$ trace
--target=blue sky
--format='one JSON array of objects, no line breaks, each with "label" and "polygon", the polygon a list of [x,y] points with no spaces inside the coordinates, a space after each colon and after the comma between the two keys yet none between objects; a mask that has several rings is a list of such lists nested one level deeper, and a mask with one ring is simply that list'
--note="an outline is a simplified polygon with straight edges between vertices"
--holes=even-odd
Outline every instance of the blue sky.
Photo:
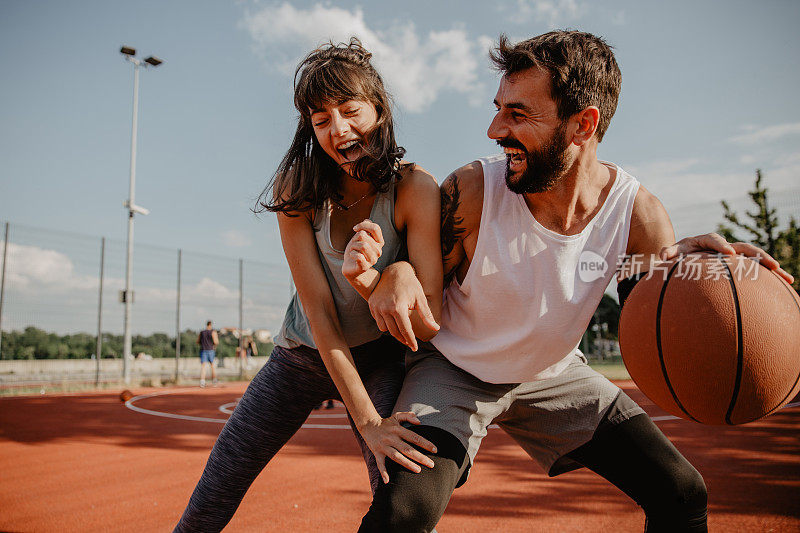
[{"label": "blue sky", "polygon": [[[248,210],[288,145],[294,122],[290,74],[296,59],[325,38],[341,39],[355,30],[376,50],[376,60],[398,102],[398,137],[412,158],[442,180],[453,168],[496,149],[485,137],[497,80],[488,65],[483,45],[503,32],[520,39],[557,27],[574,27],[603,35],[615,48],[623,73],[623,97],[599,155],[630,169],[670,207],[744,193],[756,166],[765,169],[769,185],[778,190],[798,184],[800,112],[795,102],[800,79],[800,4],[796,2],[609,2],[549,1],[355,3],[194,1],[150,2],[30,2],[7,0],[0,4],[0,58],[4,72],[0,93],[0,219],[124,239],[130,137],[132,70],[117,51],[122,43],[164,58],[164,65],[141,75],[137,202],[153,212],[136,220],[136,241],[271,261],[279,251],[273,216],[256,219]],[[456,65],[447,73],[430,66],[437,61]],[[394,87],[411,77],[418,87]]]},{"label": "blue sky", "polygon": [[296,122],[291,100],[291,74],[298,59],[325,39],[343,40],[355,32],[375,54],[375,61],[397,103],[397,134],[408,155],[441,180],[454,168],[497,149],[484,135],[494,111],[492,100],[498,79],[489,67],[486,50],[502,31],[517,41],[560,26],[601,34],[614,47],[623,73],[622,97],[599,154],[633,172],[671,211],[679,234],[714,228],[719,219],[718,200],[743,198],[757,168],[764,169],[767,183],[789,207],[798,210],[800,111],[796,103],[800,77],[800,3],[793,1],[618,1],[543,0],[362,2],[142,1],[1,1],[0,14],[0,218],[13,223],[125,239],[126,221],[122,203],[127,197],[131,115],[132,68],[117,51],[124,44],[165,59],[164,65],[141,74],[136,203],[152,210],[149,216],[136,218],[136,242],[277,263],[283,262],[274,215],[255,216],[249,211],[287,147]]}]

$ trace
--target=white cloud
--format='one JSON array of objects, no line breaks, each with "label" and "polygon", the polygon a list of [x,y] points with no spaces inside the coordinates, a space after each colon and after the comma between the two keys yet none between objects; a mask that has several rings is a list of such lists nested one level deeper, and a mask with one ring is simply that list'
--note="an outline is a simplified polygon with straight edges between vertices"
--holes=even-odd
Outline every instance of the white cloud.
[{"label": "white cloud", "polygon": [[222,239],[225,244],[231,247],[246,247],[251,246],[252,242],[250,238],[245,235],[240,231],[232,229],[222,233]]},{"label": "white cloud", "polygon": [[[696,158],[662,160],[640,165],[631,165],[625,168],[639,179],[643,185],[663,203],[673,222],[678,238],[692,234],[713,231],[722,220],[721,200],[726,200],[737,210],[742,211],[751,207],[747,192],[752,189],[755,177],[755,170],[746,169],[741,171],[724,172],[703,171],[703,160]],[[778,207],[778,215],[781,219],[790,214],[797,212],[800,190],[797,186],[797,177],[800,173],[800,153],[770,158],[770,165],[763,166],[765,183],[771,193],[770,197],[774,207]]]},{"label": "white cloud", "polygon": [[800,176],[800,154],[793,154],[777,157],[774,161],[774,167],[765,167],[764,174],[767,185],[776,191],[782,189],[794,188],[795,194],[792,199],[795,203],[792,204],[793,213],[800,212],[800,204],[796,203],[797,199],[797,194],[800,190],[798,187],[798,176]]},{"label": "white cloud", "polygon": [[421,112],[431,105],[443,92],[464,93],[472,103],[482,101],[485,88],[478,78],[478,69],[483,69],[481,40],[469,36],[464,29],[456,26],[448,30],[430,32],[426,35],[420,35],[412,22],[405,20],[383,30],[371,28],[365,21],[363,11],[359,8],[351,10],[317,4],[308,9],[297,8],[286,2],[265,7],[257,12],[246,12],[241,24],[252,36],[257,50],[275,66],[281,67],[276,60],[276,48],[289,46],[294,57],[291,62],[292,68],[302,54],[327,41],[342,42],[356,35],[373,55],[374,61],[399,105],[410,112]]},{"label": "white cloud", "polygon": [[[204,277],[195,284],[181,287],[181,303],[189,306],[202,304],[227,305],[238,305],[238,287],[230,288],[219,282],[208,277]],[[152,304],[169,304],[175,302],[177,295],[176,289],[142,286],[135,289],[137,302]]]},{"label": "white cloud", "polygon": [[42,289],[63,291],[70,290],[86,290],[98,288],[98,278],[93,276],[85,276],[77,275],[72,260],[65,254],[54,250],[50,250],[28,245],[21,245],[9,241],[8,248],[8,265],[6,273],[8,286],[24,289]]},{"label": "white cloud", "polygon": [[791,135],[800,134],[800,122],[788,123],[762,127],[749,126],[743,127],[747,132],[730,138],[729,141],[739,144],[746,145],[759,144],[779,139]]},{"label": "white cloud", "polygon": [[[7,329],[20,329],[32,325],[46,330],[59,332],[94,331],[97,317],[99,278],[96,265],[87,265],[80,254],[82,250],[63,251],[9,241],[8,247],[3,324]],[[135,263],[134,282],[134,333],[147,333],[155,331],[173,331],[177,295],[174,270],[163,271],[151,264],[137,270]],[[193,327],[204,322],[209,317],[228,324],[238,324],[239,287],[237,281],[229,280],[222,282],[205,275],[198,280],[183,284],[181,291],[181,327]],[[244,316],[247,325],[275,330],[279,327],[289,299],[285,268],[271,269],[253,263],[249,276],[245,278]],[[123,306],[117,303],[117,294],[124,286],[124,278],[109,276],[109,271],[119,270],[122,264],[107,255],[104,282],[103,328],[121,334]]]},{"label": "white cloud", "polygon": [[[54,250],[9,242],[6,289],[32,294],[72,293],[76,295],[98,290],[99,278],[95,275],[80,275],[75,272],[73,261],[64,253]],[[238,287],[230,288],[208,277],[204,277],[194,285],[182,287],[182,301],[193,302],[211,301],[238,302]],[[177,289],[155,287],[139,283],[134,288],[136,302],[159,303],[175,302]],[[104,286],[107,291],[124,285],[124,279],[106,276],[104,278]]]},{"label": "white cloud", "polygon": [[229,300],[238,299],[238,289],[231,289],[220,283],[205,276],[195,285],[189,288],[186,295],[188,299],[206,299],[218,301],[221,300]]},{"label": "white cloud", "polygon": [[794,152],[795,153],[783,154],[778,156],[773,159],[775,165],[793,172],[797,172],[797,175],[800,175],[800,153]]},{"label": "white cloud", "polygon": [[625,169],[638,177],[645,178],[651,176],[663,177],[666,176],[673,176],[678,173],[684,172],[689,169],[695,166],[700,160],[696,158],[687,158],[683,159],[675,159],[655,161],[640,165],[631,166]]},{"label": "white cloud", "polygon": [[563,25],[567,22],[577,20],[587,13],[588,9],[588,5],[584,3],[580,3],[576,0],[517,0],[517,9],[512,15],[512,20],[516,22],[526,22],[532,19],[544,23],[550,28],[555,28]]}]

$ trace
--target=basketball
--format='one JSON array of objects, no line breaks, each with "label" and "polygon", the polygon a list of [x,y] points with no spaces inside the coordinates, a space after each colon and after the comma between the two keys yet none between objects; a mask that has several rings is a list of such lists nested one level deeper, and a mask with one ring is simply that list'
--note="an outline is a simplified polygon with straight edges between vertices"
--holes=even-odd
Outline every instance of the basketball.
[{"label": "basketball", "polygon": [[620,317],[619,340],[623,359],[629,373],[640,390],[657,405],[675,416],[711,425],[736,425],[751,422],[778,410],[800,392],[800,299],[792,287],[772,271],[743,256],[726,256],[701,253],[689,255],[656,265],[633,289],[624,306]]},{"label": "basketball", "polygon": [[126,402],[131,399],[134,395],[131,391],[126,389],[120,393],[120,399],[122,402]]}]

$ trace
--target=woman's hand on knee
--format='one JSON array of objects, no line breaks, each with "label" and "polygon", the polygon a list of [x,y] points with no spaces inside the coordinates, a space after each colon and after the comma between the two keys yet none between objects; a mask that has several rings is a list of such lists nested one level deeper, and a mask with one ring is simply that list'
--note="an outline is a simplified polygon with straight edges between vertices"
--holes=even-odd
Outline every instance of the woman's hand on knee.
[{"label": "woman's hand on knee", "polygon": [[359,431],[375,457],[377,465],[384,483],[389,483],[389,477],[385,463],[387,457],[411,471],[417,473],[421,472],[421,465],[431,468],[435,465],[432,460],[413,447],[412,444],[432,453],[436,453],[436,448],[433,444],[416,433],[402,426],[400,422],[407,422],[417,425],[421,423],[413,412],[400,412],[373,424],[369,424]]}]

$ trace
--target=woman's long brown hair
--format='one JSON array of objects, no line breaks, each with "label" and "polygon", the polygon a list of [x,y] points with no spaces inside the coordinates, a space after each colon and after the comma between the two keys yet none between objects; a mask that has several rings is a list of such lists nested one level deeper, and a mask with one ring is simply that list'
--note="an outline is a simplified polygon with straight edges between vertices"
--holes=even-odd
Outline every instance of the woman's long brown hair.
[{"label": "woman's long brown hair", "polygon": [[367,144],[362,146],[364,154],[352,164],[351,176],[357,180],[371,183],[377,191],[386,191],[392,179],[400,179],[401,159],[406,150],[397,145],[394,137],[391,101],[380,76],[370,62],[371,55],[356,37],[352,37],[349,43],[328,43],[309,53],[296,69],[294,80],[294,103],[299,113],[297,129],[292,142],[272,178],[257,200],[255,212],[271,211],[290,214],[320,208],[326,200],[339,201],[343,198],[338,192],[342,171],[320,146],[314,133],[310,109],[322,109],[326,105],[338,105],[348,100],[363,100],[371,102],[377,110],[377,122],[374,128],[366,137]]}]

